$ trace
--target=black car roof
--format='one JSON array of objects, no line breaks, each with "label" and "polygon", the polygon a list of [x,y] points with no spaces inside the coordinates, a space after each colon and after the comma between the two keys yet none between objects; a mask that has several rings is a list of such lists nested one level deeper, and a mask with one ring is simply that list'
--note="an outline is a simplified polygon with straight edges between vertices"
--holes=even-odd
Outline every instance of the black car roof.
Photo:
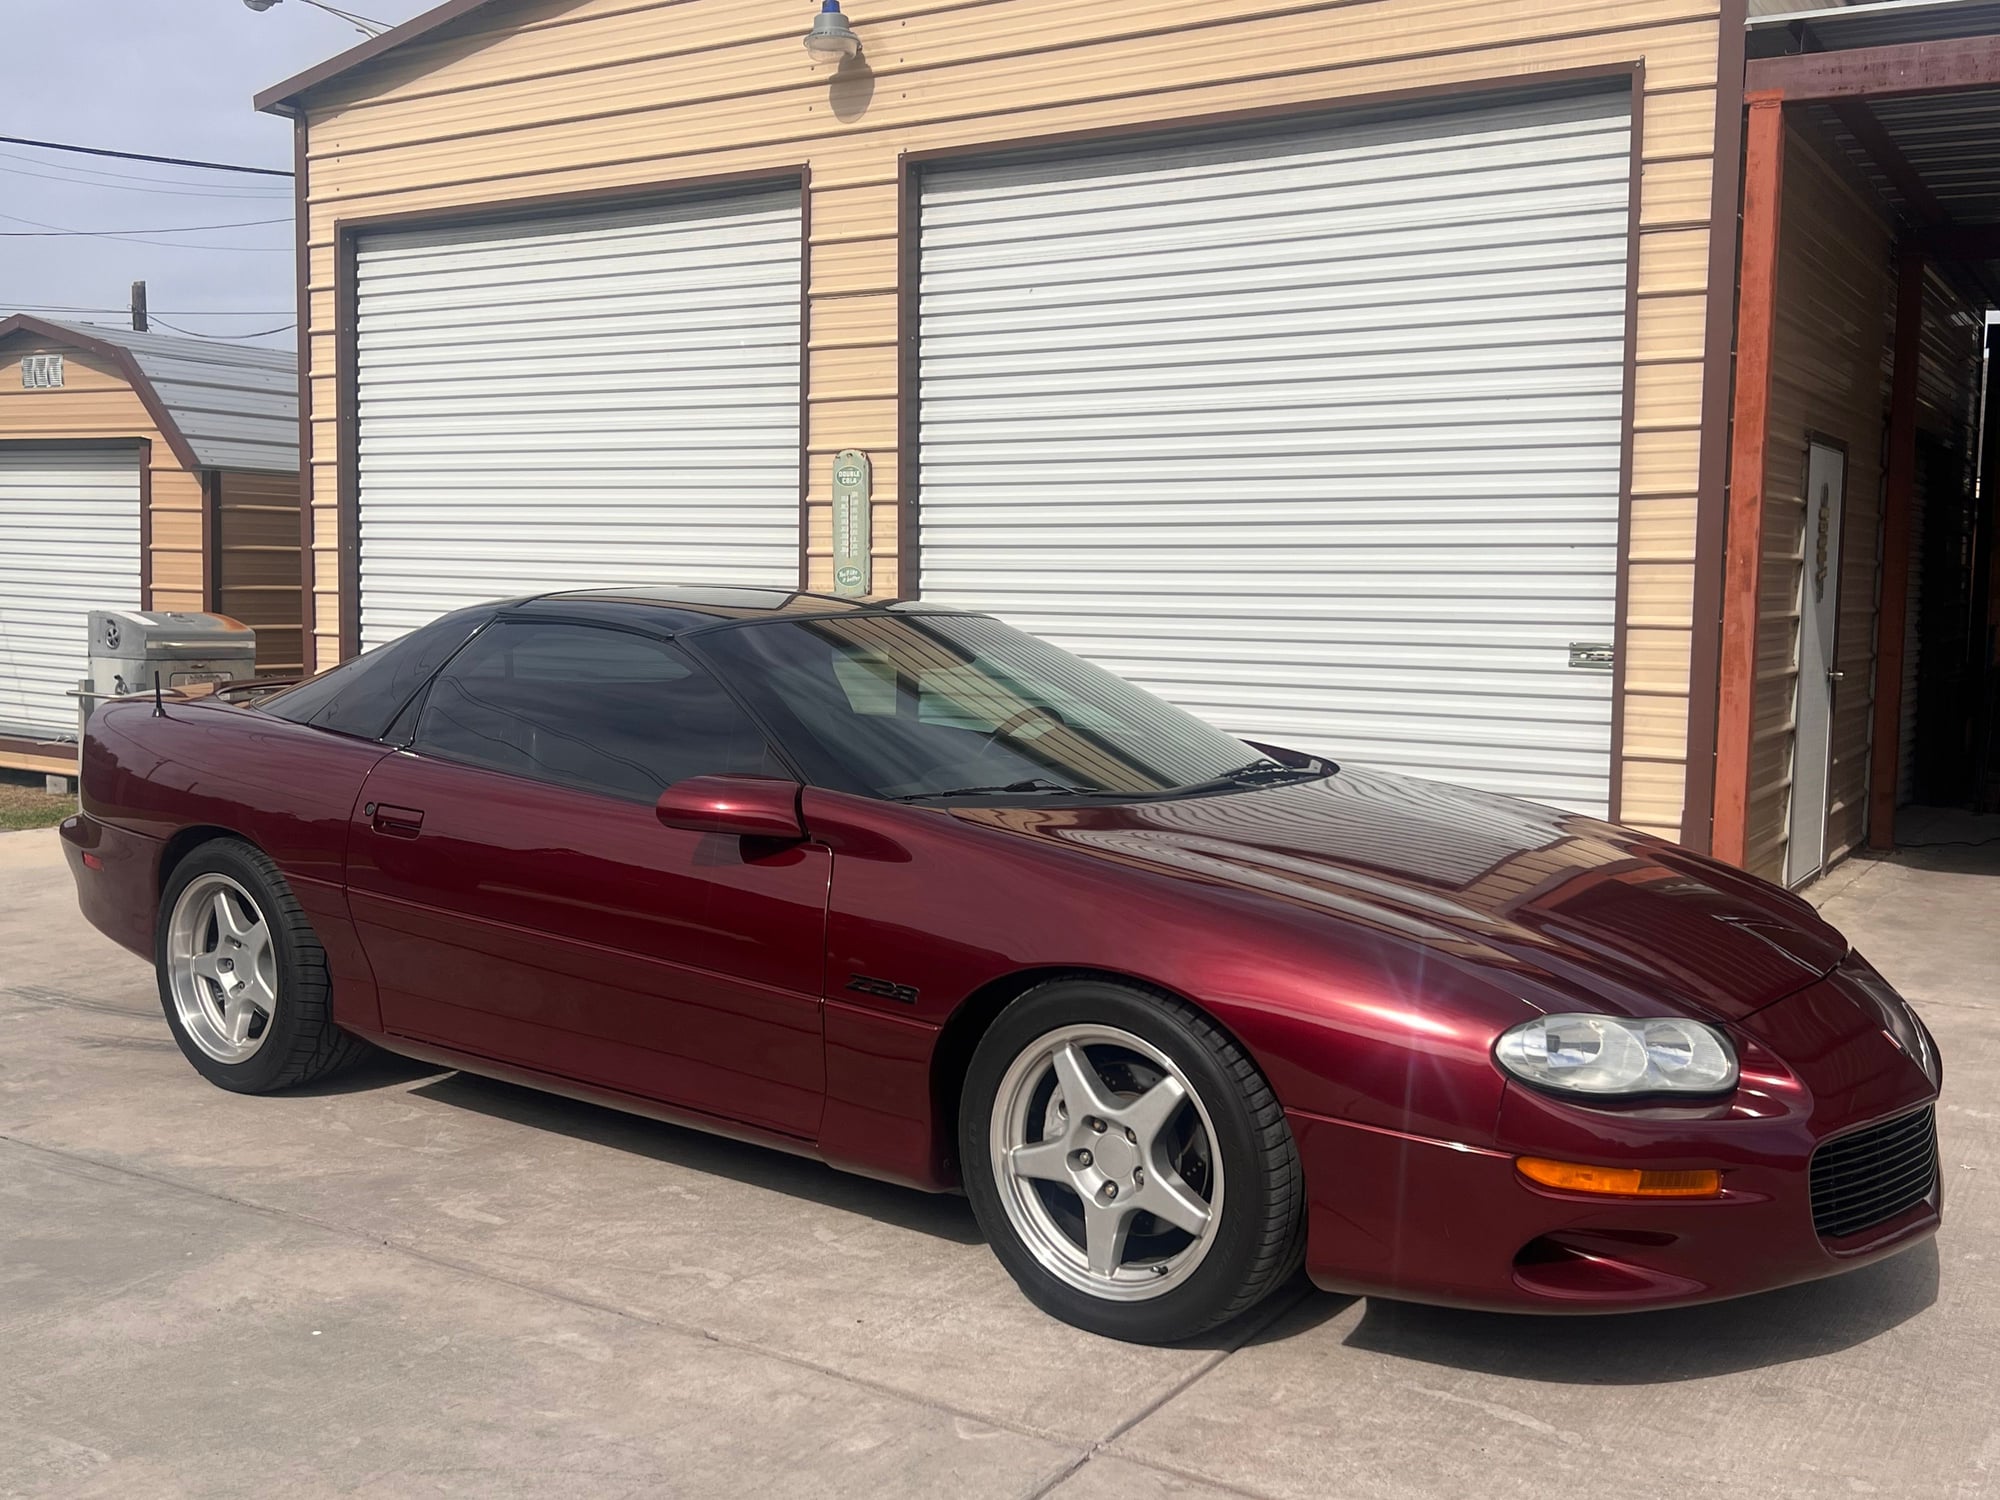
[{"label": "black car roof", "polygon": [[599,617],[625,614],[633,623],[680,633],[727,623],[764,620],[814,618],[882,612],[961,613],[955,608],[912,600],[857,599],[803,590],[731,585],[642,585],[561,591],[506,600],[491,607],[501,614],[543,605],[578,606]]}]

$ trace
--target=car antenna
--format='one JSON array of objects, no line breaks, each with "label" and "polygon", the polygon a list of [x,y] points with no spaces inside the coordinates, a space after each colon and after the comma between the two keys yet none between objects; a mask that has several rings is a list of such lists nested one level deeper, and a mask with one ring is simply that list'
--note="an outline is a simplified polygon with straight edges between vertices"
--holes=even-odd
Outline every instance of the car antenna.
[{"label": "car antenna", "polygon": [[160,673],[156,670],[154,674],[155,703],[153,717],[165,717],[161,691],[161,680]]}]

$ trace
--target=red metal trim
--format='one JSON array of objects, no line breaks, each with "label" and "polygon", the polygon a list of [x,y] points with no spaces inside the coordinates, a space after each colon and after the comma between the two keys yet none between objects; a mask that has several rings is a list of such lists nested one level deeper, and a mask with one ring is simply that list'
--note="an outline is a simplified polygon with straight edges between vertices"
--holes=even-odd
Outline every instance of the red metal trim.
[{"label": "red metal trim", "polygon": [[1893,849],[1899,762],[1905,620],[1915,478],[1919,372],[1924,311],[1925,258],[1920,251],[1905,249],[1899,253],[1892,377],[1889,416],[1869,778],[1867,838],[1870,849]]},{"label": "red metal trim", "polygon": [[359,442],[357,396],[356,233],[343,225],[335,225],[334,360],[336,440],[336,567],[338,610],[337,649],[340,661],[359,654],[358,483],[358,454]]},{"label": "red metal trim", "polygon": [[920,596],[919,515],[920,368],[920,302],[921,251],[920,177],[916,164],[906,152],[898,158],[897,195],[897,381],[898,501],[896,595],[906,599]]},{"label": "red metal trim", "polygon": [[315,539],[313,508],[310,253],[310,207],[308,185],[307,121],[302,111],[293,120],[296,345],[299,440],[299,499],[301,674],[310,675],[317,669]]},{"label": "red metal trim", "polygon": [[1622,822],[1625,761],[1625,712],[1628,676],[1628,627],[1634,475],[1637,356],[1638,291],[1641,226],[1645,71],[1642,60],[1632,71],[1630,110],[1630,164],[1620,460],[1619,494],[1614,594],[1612,697],[1609,748],[1608,820]]},{"label": "red metal trim", "polygon": [[1750,97],[1746,138],[1736,370],[1727,519],[1727,551],[1723,599],[1711,853],[1738,866],[1746,860],[1765,488],[1785,133],[1783,98],[1766,94]]},{"label": "red metal trim", "polygon": [[[799,449],[798,560],[797,588],[802,591],[810,589],[810,522],[812,394],[810,337],[812,313],[811,281],[812,275],[812,228],[813,196],[809,163],[799,168],[800,206],[800,242],[799,257],[800,297],[798,346],[799,422],[798,445]],[[872,514],[869,529],[872,548]]]},{"label": "red metal trim", "polygon": [[148,439],[139,442],[138,485],[139,489],[140,557],[140,611],[151,611],[154,606],[154,561],[152,515],[152,444]]},{"label": "red metal trim", "polygon": [[1681,842],[1701,852],[1711,848],[1720,689],[1720,660],[1727,523],[1729,440],[1744,109],[1740,91],[1746,52],[1746,0],[1723,0],[1719,18],[1717,89],[1706,287],[1694,573],[1690,644],[1690,689]]},{"label": "red metal trim", "polygon": [[1790,103],[1845,98],[1882,98],[2000,87],[2000,36],[1988,35],[1883,46],[1798,54],[1751,60],[1745,69],[1747,91],[1777,91]]},{"label": "red metal trim", "polygon": [[220,615],[222,559],[224,555],[221,534],[222,502],[222,473],[218,470],[204,470],[199,475],[202,497],[203,534],[202,541],[203,571],[201,594],[203,612]]}]

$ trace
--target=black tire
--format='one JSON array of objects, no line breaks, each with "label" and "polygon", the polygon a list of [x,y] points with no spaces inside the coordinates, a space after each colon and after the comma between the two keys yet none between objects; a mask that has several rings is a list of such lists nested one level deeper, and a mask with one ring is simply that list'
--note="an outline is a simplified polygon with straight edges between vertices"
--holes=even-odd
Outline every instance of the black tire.
[{"label": "black tire", "polygon": [[[175,866],[162,894],[155,934],[156,975],[163,1009],[178,1046],[194,1068],[215,1085],[238,1093],[261,1094],[322,1080],[353,1064],[373,1050],[367,1043],[340,1029],[331,1018],[331,985],[323,947],[281,873],[267,855],[246,841],[224,838],[201,845]],[[278,1002],[256,1051],[241,1062],[228,1063],[209,1055],[190,1037],[177,1008],[168,966],[169,931],[176,904],[189,886],[205,875],[226,875],[249,894],[267,924],[276,961]]]},{"label": "black tire", "polygon": [[[982,1037],[970,1064],[959,1113],[960,1158],[968,1197],[991,1247],[1031,1301],[1060,1320],[1101,1335],[1138,1343],[1171,1343],[1193,1338],[1245,1313],[1295,1273],[1304,1255],[1305,1191],[1297,1151],[1281,1107],[1259,1069],[1227,1035],[1196,1008],[1164,992],[1085,976],[1044,982],[1011,1002]],[[1227,1188],[1214,1240],[1184,1281],[1148,1301],[1115,1301],[1071,1286],[1044,1266],[1010,1217],[990,1149],[995,1100],[1014,1061],[1059,1028],[1080,1025],[1109,1026],[1147,1041],[1171,1059],[1206,1109]]]}]

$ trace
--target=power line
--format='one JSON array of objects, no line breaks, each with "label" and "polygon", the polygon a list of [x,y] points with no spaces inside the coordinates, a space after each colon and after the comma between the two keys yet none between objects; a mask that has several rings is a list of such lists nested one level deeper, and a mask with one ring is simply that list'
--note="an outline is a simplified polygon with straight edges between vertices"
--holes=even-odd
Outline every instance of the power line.
[{"label": "power line", "polygon": [[[67,228],[53,225],[30,231],[0,231],[0,237],[104,236],[113,237],[167,233],[189,233],[268,225],[293,222],[290,215],[278,218],[194,226],[172,226],[115,230],[94,230]],[[16,216],[0,215],[15,222],[35,223],[39,221],[21,219]]]},{"label": "power line", "polygon": [[[214,189],[200,189],[191,184],[175,184],[167,186],[142,186],[140,178],[129,181],[101,180],[76,175],[29,171],[18,167],[0,167],[1,174],[93,188],[134,192],[152,196],[167,196],[215,201],[260,201],[273,203],[289,199],[292,195],[288,189],[268,189],[235,185]],[[33,159],[0,152],[12,160],[28,161]]]},{"label": "power line", "polygon": [[70,174],[80,174],[81,178],[104,179],[192,191],[249,192],[271,194],[289,194],[292,189],[279,185],[241,184],[223,184],[213,189],[203,190],[196,181],[162,176],[156,173],[137,174],[70,163],[49,161],[40,156],[0,150],[0,158],[26,163],[33,166],[58,169],[64,173],[63,180],[70,180]]},{"label": "power line", "polygon": [[68,230],[64,227],[14,215],[0,213],[0,219],[32,225],[42,230],[54,231],[61,235],[80,235],[103,238],[122,243],[150,245],[183,250],[207,250],[258,253],[292,253],[293,246],[250,246],[199,244],[153,239],[119,232],[79,231]]},{"label": "power line", "polygon": [[180,327],[155,314],[149,314],[151,321],[175,332],[200,339],[234,341],[255,339],[289,331],[297,326],[295,321],[277,327],[248,334],[226,335],[203,333]]},{"label": "power line", "polygon": [[122,151],[35,139],[0,135],[0,142],[109,158],[154,162],[162,164],[273,177],[291,178],[294,174],[285,170]]},{"label": "power line", "polygon": [[[59,312],[125,314],[129,309],[124,306],[88,306],[41,304],[13,304],[12,310],[18,312]],[[220,309],[198,310],[177,309],[172,311],[171,316],[210,317],[233,316],[256,317],[287,316],[292,309],[224,310]]]}]

